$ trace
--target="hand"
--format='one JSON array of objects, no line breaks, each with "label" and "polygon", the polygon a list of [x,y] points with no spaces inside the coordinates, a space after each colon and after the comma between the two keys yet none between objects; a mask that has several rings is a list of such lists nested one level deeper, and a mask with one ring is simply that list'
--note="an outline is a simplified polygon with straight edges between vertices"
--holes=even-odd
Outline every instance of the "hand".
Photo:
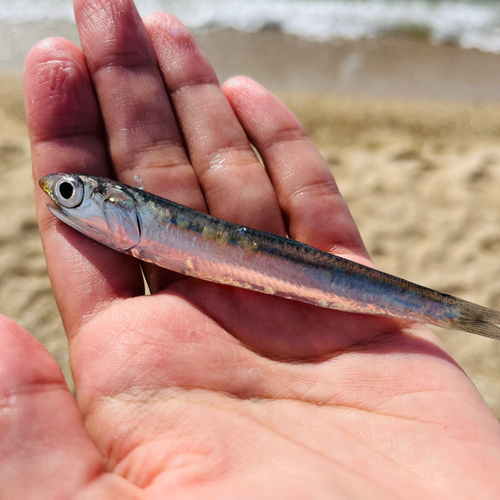
[{"label": "hand", "polygon": [[[51,280],[69,340],[77,403],[69,393],[56,363],[32,337],[10,321],[3,319],[0,350],[2,403],[0,462],[2,499],[43,498],[111,499],[361,499],[500,498],[500,426],[467,378],[427,328],[397,320],[336,312],[242,290],[216,285],[147,268],[148,279],[154,294],[146,297],[139,262],[97,244],[58,222],[45,207],[46,196],[37,188],[39,222]],[[46,39],[32,50],[26,64],[26,103],[35,181],[48,173],[64,171],[111,177],[132,185],[139,174],[146,190],[227,220],[290,237],[369,265],[361,239],[324,161],[289,110],[272,95],[250,79],[235,78],[220,88],[211,67],[184,26],[169,14],[154,14],[141,21],[131,0],[77,0],[75,8],[83,52],[64,39]],[[248,141],[262,154],[267,170],[262,169]]]}]

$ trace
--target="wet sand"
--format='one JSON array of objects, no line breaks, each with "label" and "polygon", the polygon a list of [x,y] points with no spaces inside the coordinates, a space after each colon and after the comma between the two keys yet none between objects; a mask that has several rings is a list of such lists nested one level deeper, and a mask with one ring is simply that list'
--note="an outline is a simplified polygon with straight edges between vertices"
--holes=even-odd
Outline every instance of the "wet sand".
[{"label": "wet sand", "polygon": [[[494,91],[494,73],[500,71],[500,57],[471,51],[403,42],[397,46],[382,42],[372,51],[377,57],[365,57],[366,64],[350,64],[367,78],[360,87],[343,88],[333,85],[334,61],[341,65],[346,53],[356,52],[365,42],[336,42],[312,45],[274,32],[246,35],[224,32],[217,41],[213,35],[198,35],[222,78],[244,71],[276,90],[298,116],[327,161],[351,210],[374,261],[382,270],[489,307],[500,309],[500,107]],[[28,138],[24,118],[20,75],[3,74],[0,78],[0,264],[0,312],[16,320],[38,337],[56,357],[71,385],[66,341],[47,275],[35,217]],[[500,418],[500,343],[463,333],[435,329],[454,357],[472,379],[496,415]],[[417,73],[409,76],[403,89],[401,71],[393,57],[392,63],[383,63],[383,55],[394,57],[396,48],[404,61],[420,61]],[[259,54],[271,40],[270,53],[279,54],[281,67],[256,62]],[[222,61],[222,47],[231,42],[243,59]],[[450,70],[452,52],[456,61],[456,73]],[[429,62],[429,74],[424,74],[426,57]],[[448,75],[438,63],[440,57],[443,67],[448,63]],[[424,91],[428,80],[433,82],[426,95]],[[315,53],[316,60],[304,56]],[[329,64],[318,64],[319,58]],[[391,79],[390,66],[395,66]],[[453,83],[460,76],[460,83]]]}]

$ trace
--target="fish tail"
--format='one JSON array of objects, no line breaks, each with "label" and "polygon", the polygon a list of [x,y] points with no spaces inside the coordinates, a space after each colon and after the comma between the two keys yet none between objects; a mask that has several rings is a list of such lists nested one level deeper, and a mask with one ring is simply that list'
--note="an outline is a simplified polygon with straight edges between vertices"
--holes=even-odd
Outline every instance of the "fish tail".
[{"label": "fish tail", "polygon": [[458,299],[458,305],[461,311],[461,315],[451,323],[451,328],[479,335],[486,337],[500,340],[500,327],[496,325],[500,325],[500,312],[495,310],[484,307],[464,300]]}]

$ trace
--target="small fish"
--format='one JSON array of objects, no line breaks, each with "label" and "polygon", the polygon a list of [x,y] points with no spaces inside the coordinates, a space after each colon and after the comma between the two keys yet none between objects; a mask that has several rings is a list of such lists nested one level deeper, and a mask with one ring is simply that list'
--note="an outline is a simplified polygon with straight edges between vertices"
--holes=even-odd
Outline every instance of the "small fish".
[{"label": "small fish", "polygon": [[460,330],[500,340],[500,312],[493,310],[435,291],[287,238],[224,221],[143,191],[111,180],[82,175],[61,173],[44,176],[39,184],[55,204],[46,204],[56,217],[87,236],[118,251],[182,274],[222,284],[244,288],[341,311],[396,317],[447,328]]}]

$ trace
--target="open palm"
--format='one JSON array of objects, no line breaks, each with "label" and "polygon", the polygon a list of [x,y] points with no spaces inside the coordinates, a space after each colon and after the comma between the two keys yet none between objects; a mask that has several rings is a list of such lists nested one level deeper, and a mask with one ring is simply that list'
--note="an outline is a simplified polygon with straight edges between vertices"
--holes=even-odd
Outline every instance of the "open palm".
[{"label": "open palm", "polygon": [[[0,416],[0,494],[1,498],[156,499],[393,499],[500,498],[500,427],[468,379],[426,327],[396,320],[336,312],[204,282],[147,267],[146,272],[153,295],[145,296],[140,263],[87,239],[56,220],[45,207],[46,196],[37,189],[39,221],[52,284],[69,339],[77,402],[69,394],[55,361],[25,331],[3,319],[0,363],[3,404]],[[75,8],[83,52],[64,39],[46,39],[33,49],[26,64],[26,101],[35,179],[52,172],[74,172],[113,178],[133,185],[140,174],[145,190],[227,220],[290,237],[327,251],[369,264],[360,236],[323,160],[289,110],[266,90],[247,78],[234,78],[221,89],[211,67],[184,26],[169,14],[154,14],[141,21],[131,0],[77,0]],[[257,148],[267,167],[263,170],[249,142]]]}]

